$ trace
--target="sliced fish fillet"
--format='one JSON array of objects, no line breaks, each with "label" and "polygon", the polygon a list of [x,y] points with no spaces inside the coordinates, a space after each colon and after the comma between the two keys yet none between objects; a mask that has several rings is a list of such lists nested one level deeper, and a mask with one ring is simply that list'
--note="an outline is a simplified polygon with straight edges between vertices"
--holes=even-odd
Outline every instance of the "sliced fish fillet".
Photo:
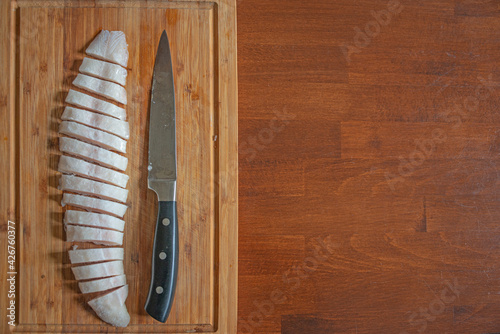
[{"label": "sliced fish fillet", "polygon": [[84,282],[79,282],[79,287],[82,293],[92,293],[101,291],[105,291],[113,288],[120,287],[126,285],[126,279],[125,275],[118,275],[120,276],[115,276],[96,280]]},{"label": "sliced fish fillet", "polygon": [[112,100],[127,105],[127,99],[126,92],[125,88],[115,83],[103,80],[96,78],[83,74],[78,74],[72,84],[77,87],[108,98]]},{"label": "sliced fish fillet", "polygon": [[99,318],[112,325],[118,327],[126,327],[130,321],[130,316],[125,305],[125,301],[128,295],[128,285],[126,285],[105,295],[94,299],[88,302],[88,303],[96,313]]},{"label": "sliced fish fillet", "polygon": [[127,141],[119,137],[103,131],[99,130],[74,122],[67,121],[63,121],[60,125],[59,132],[66,135],[79,139],[104,148],[117,151],[122,153],[126,153],[126,147]]},{"label": "sliced fish fillet", "polygon": [[[66,210],[64,219],[67,242],[88,242],[109,246],[119,246],[123,244],[123,232],[125,223],[122,219],[128,207],[125,203],[128,195],[127,185],[129,176],[118,171],[125,171],[129,160],[116,152],[125,153],[130,131],[125,109],[109,101],[127,105],[127,94],[125,87],[127,74],[128,51],[124,32],[102,30],[87,48],[86,53],[101,60],[85,57],[79,69],[80,72],[73,81],[73,86],[93,94],[88,94],[70,89],[65,102],[73,106],[66,106],[61,118],[59,144],[61,152],[66,153],[60,157],[58,169],[63,174],[59,181],[59,187],[63,192],[61,206],[68,205],[88,211]],[[88,303],[100,318],[113,326],[126,327],[131,319],[125,304],[128,293],[123,263],[124,257],[124,249],[120,247],[106,247],[87,249],[79,249],[75,246],[68,252],[71,264],[84,264],[72,267],[75,279],[84,282],[79,282],[79,288],[83,294],[102,292],[100,297],[92,299]],[[100,95],[105,98],[96,98],[91,95]]]},{"label": "sliced fish fillet", "polygon": [[124,67],[111,63],[86,57],[85,57],[79,69],[80,72],[86,74],[97,77],[98,78],[115,82],[123,86],[126,84],[127,71]]},{"label": "sliced fish fillet", "polygon": [[117,201],[125,203],[128,195],[128,190],[123,188],[108,184],[72,175],[63,174],[60,179],[60,189],[64,191],[68,191],[81,194],[88,195],[92,195],[100,198]]},{"label": "sliced fish fillet", "polygon": [[83,249],[79,249],[69,250],[69,256],[71,264],[76,264],[83,263],[104,261],[117,260],[123,260],[124,256],[124,249],[120,247],[113,247],[111,248],[103,248]]},{"label": "sliced fish fillet", "polygon": [[112,103],[101,100],[84,93],[70,89],[66,98],[65,102],[76,106],[94,111],[103,114],[114,117],[121,120],[126,120],[126,112],[124,108],[119,107]]},{"label": "sliced fish fillet", "polygon": [[127,68],[128,59],[129,55],[125,35],[122,31],[112,31],[102,30],[91,43],[86,50],[87,54],[100,59],[107,60]]},{"label": "sliced fish fillet", "polygon": [[71,242],[91,242],[95,244],[102,245],[117,245],[119,246],[123,244],[123,233],[117,231],[98,228],[88,227],[69,225],[65,225],[66,235],[66,241]]},{"label": "sliced fish fillet", "polygon": [[89,212],[72,210],[66,210],[64,217],[64,224],[80,225],[92,227],[105,228],[123,231],[124,229],[125,222],[121,219],[105,214],[101,214],[93,212]]},{"label": "sliced fish fillet", "polygon": [[111,169],[90,163],[83,160],[64,155],[59,159],[58,171],[68,174],[72,174],[89,178],[95,180],[110,183],[120,187],[125,188],[128,182],[129,176]]},{"label": "sliced fish fillet", "polygon": [[111,214],[122,218],[127,210],[127,206],[123,204],[111,201],[85,196],[67,193],[64,193],[61,203],[63,207],[67,204],[72,206],[102,213]]},{"label": "sliced fish fillet", "polygon": [[60,151],[100,164],[104,166],[117,169],[125,172],[128,162],[128,158],[125,157],[110,151],[72,138],[64,137],[59,137],[59,145]]},{"label": "sliced fish fillet", "polygon": [[111,133],[124,139],[129,139],[129,123],[126,121],[119,120],[115,118],[103,115],[85,110],[71,107],[65,107],[64,111],[61,117],[62,120],[68,121],[72,121],[86,125],[90,127],[96,128],[103,131]]},{"label": "sliced fish fillet", "polygon": [[123,275],[124,273],[123,261],[109,261],[111,262],[106,262],[95,264],[86,265],[74,267],[71,268],[74,274],[76,280],[84,280],[98,278],[108,277],[112,276]]}]

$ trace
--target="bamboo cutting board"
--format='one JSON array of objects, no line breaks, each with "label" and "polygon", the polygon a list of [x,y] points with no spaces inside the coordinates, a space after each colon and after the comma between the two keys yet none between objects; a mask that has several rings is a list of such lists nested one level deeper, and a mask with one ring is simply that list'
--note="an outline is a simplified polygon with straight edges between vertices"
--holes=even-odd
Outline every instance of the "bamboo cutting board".
[{"label": "bamboo cutting board", "polygon": [[[236,333],[237,301],[237,104],[235,0],[199,1],[29,1],[1,1],[0,40],[1,174],[1,241],[6,246],[9,229],[15,231],[16,327],[6,324],[9,285],[6,247],[1,246],[0,259],[2,332],[203,332]],[[64,100],[84,56],[84,50],[101,29],[125,31],[130,55],[126,90],[129,102],[126,108],[131,129],[127,150],[129,182],[128,210],[125,216],[124,266],[129,286],[129,296],[126,302],[131,318],[130,325],[124,329],[113,328],[100,320],[86,303],[87,297],[81,294],[71,271],[67,252],[73,244],[64,242],[63,214],[65,209],[60,206],[62,194],[57,188],[60,175],[57,171],[59,156],[57,131],[64,106]],[[178,141],[178,205],[180,248],[178,283],[173,307],[166,325],[157,322],[146,314],[144,306],[149,288],[153,239],[156,220],[156,197],[147,187],[147,140],[148,114],[153,66],[160,35],[165,28],[169,37],[173,61],[176,94]]]}]

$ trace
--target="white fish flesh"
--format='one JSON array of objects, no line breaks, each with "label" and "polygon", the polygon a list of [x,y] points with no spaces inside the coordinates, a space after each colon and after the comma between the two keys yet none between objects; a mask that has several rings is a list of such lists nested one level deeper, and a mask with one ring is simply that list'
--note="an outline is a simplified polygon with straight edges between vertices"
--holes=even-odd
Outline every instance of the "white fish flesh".
[{"label": "white fish flesh", "polygon": [[88,227],[69,225],[65,225],[66,235],[66,241],[71,242],[91,242],[95,244],[102,245],[117,245],[119,246],[123,244],[123,233],[117,231],[98,228]]},{"label": "white fish flesh", "polygon": [[124,260],[124,249],[119,247],[113,247],[111,248],[103,248],[81,249],[77,249],[69,250],[69,256],[71,264],[78,264],[83,263],[104,261],[117,260]]},{"label": "white fish flesh", "polygon": [[[60,158],[58,169],[63,175],[59,178],[59,189],[63,190],[61,206],[69,205],[71,210],[66,210],[64,217],[66,241],[91,243],[108,246],[119,246],[123,244],[125,221],[122,219],[128,207],[125,203],[128,195],[127,185],[129,176],[123,173],[127,167],[128,159],[120,154],[126,153],[127,141],[131,135],[123,105],[127,105],[127,92],[125,87],[127,75],[128,49],[124,33],[119,31],[110,31],[103,30],[91,43],[85,52],[92,57],[85,57],[79,68],[80,72],[73,81],[76,90],[70,89],[65,101],[70,105],[65,107],[59,128],[59,147],[63,154]],[[69,252],[70,263],[79,265],[72,267],[73,274],[79,282],[80,291],[85,294],[100,292],[100,296],[87,302],[100,318],[113,326],[126,327],[131,320],[125,302],[129,292],[123,267],[124,253],[123,247],[105,247],[85,249],[79,249],[75,246]]]},{"label": "white fish flesh", "polygon": [[117,151],[122,153],[126,153],[126,147],[127,141],[119,137],[103,131],[99,130],[74,122],[67,121],[63,121],[60,125],[59,132],[66,135],[79,139],[104,148]]},{"label": "white fish flesh", "polygon": [[64,223],[74,225],[80,225],[92,227],[112,229],[114,230],[123,231],[124,229],[125,222],[121,219],[105,214],[101,214],[93,212],[80,211],[72,210],[66,210],[64,217]]},{"label": "white fish flesh", "polygon": [[94,162],[107,167],[114,168],[125,172],[128,162],[128,158],[125,157],[110,151],[72,138],[64,137],[59,137],[59,147],[60,151]]},{"label": "white fish flesh", "polygon": [[109,261],[111,262],[106,262],[95,264],[86,265],[73,267],[71,268],[74,274],[76,280],[85,280],[90,279],[107,277],[120,275],[124,274],[123,261]]},{"label": "white fish flesh", "polygon": [[122,31],[112,31],[102,30],[91,43],[86,50],[87,54],[100,59],[107,60],[127,68],[128,59],[129,55],[125,35]]},{"label": "white fish flesh", "polygon": [[125,305],[125,301],[128,295],[128,284],[120,288],[102,296],[89,301],[88,303],[96,313],[99,318],[112,325],[118,327],[126,327],[130,321],[130,316]]},{"label": "white fish flesh", "polygon": [[84,282],[80,282],[78,285],[82,293],[92,293],[101,291],[105,291],[113,288],[120,287],[126,285],[126,279],[125,275],[118,275],[120,276],[115,276],[101,279]]},{"label": "white fish flesh", "polygon": [[114,215],[121,218],[123,217],[128,207],[126,205],[116,202],[85,196],[67,193],[64,193],[61,203],[62,206],[69,205],[80,208],[92,211]]},{"label": "white fish flesh", "polygon": [[65,107],[64,111],[61,117],[62,120],[68,121],[72,121],[86,125],[115,135],[120,137],[124,139],[129,139],[129,123],[126,121],[119,120],[115,118],[103,115],[85,110],[72,107]]},{"label": "white fish flesh", "polygon": [[119,84],[123,86],[126,84],[127,70],[121,66],[111,63],[86,57],[85,57],[79,69],[80,72],[86,74],[102,79],[112,81]]},{"label": "white fish flesh", "polygon": [[103,80],[96,78],[83,74],[78,74],[72,84],[77,87],[108,98],[112,100],[127,105],[127,99],[126,92],[125,88],[115,83]]},{"label": "white fish flesh", "polygon": [[79,107],[87,109],[116,118],[122,120],[126,120],[126,112],[124,108],[119,107],[112,103],[101,100],[84,93],[70,89],[66,98],[65,102]]},{"label": "white fish flesh", "polygon": [[60,172],[68,174],[72,174],[89,178],[95,180],[109,183],[120,187],[125,188],[128,182],[129,176],[111,169],[90,163],[83,160],[64,155],[62,155],[59,161],[58,170]]},{"label": "white fish flesh", "polygon": [[68,191],[81,194],[94,196],[105,199],[117,201],[125,203],[128,195],[128,190],[123,188],[100,182],[72,175],[63,174],[60,179],[60,189],[64,191]]}]

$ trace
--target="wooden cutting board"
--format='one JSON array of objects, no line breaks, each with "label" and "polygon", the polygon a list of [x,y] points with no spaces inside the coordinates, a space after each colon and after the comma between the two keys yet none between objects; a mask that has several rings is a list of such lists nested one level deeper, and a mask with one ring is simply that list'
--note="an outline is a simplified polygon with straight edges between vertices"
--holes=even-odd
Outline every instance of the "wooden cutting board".
[{"label": "wooden cutting board", "polygon": [[[235,0],[199,1],[6,1],[1,1],[0,40],[1,174],[2,193],[0,201],[1,229],[0,300],[2,332],[202,332],[235,333],[237,312],[237,97]],[[88,298],[80,293],[71,271],[67,251],[73,245],[64,241],[65,234],[62,222],[64,210],[60,205],[62,194],[58,188],[58,128],[67,92],[84,56],[84,50],[101,29],[125,31],[130,54],[127,84],[128,105],[126,109],[132,133],[127,148],[129,183],[128,211],[125,216],[125,269],[129,286],[129,295],[126,304],[131,315],[130,325],[124,329],[116,329],[99,320],[86,302]],[[162,324],[149,317],[144,310],[151,274],[151,258],[156,215],[156,197],[147,187],[147,126],[153,65],[160,34],[165,29],[169,37],[173,61],[176,94],[178,141],[178,206],[180,242],[179,274],[174,304],[167,324]],[[15,235],[15,266],[9,267],[6,246],[8,234]],[[15,301],[15,327],[9,326],[6,321],[11,300]],[[15,298],[9,298],[8,291],[11,286],[5,278],[15,275]]]}]

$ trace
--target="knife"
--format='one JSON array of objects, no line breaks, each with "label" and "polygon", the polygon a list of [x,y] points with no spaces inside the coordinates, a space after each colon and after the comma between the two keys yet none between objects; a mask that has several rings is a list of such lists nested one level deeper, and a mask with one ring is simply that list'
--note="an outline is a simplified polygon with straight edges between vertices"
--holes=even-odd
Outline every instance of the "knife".
[{"label": "knife", "polygon": [[145,306],[147,313],[160,322],[166,322],[171,309],[174,297],[177,277],[178,261],[178,230],[176,206],[176,186],[177,174],[174,84],[172,66],[172,62],[167,34],[163,31],[159,44],[154,67],[151,95],[149,134],[149,142],[148,187],[157,193],[158,203],[158,211],[153,249],[151,282],[148,296]]}]

